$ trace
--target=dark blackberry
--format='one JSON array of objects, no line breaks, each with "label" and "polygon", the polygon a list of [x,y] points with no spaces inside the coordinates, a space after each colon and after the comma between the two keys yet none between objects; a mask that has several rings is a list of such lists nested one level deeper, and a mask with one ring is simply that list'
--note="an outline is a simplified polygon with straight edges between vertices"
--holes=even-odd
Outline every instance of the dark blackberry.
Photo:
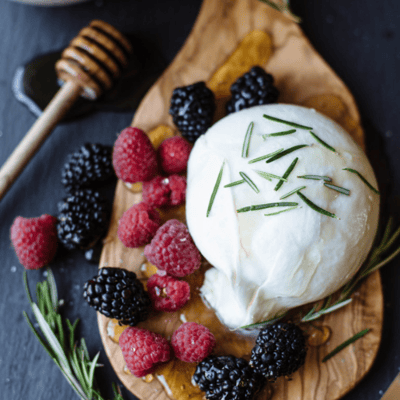
[{"label": "dark blackberry", "polygon": [[199,363],[194,373],[193,378],[196,383],[206,394],[206,398],[210,400],[250,400],[261,387],[263,380],[261,376],[255,373],[246,360],[232,356],[209,356]]},{"label": "dark blackberry", "polygon": [[232,95],[231,99],[226,103],[226,110],[227,114],[239,111],[253,106],[267,104],[276,103],[280,92],[273,85],[274,81],[272,75],[268,74],[260,66],[254,66],[253,68],[235,81],[231,86],[230,90]]},{"label": "dark blackberry", "polygon": [[251,357],[249,364],[259,373],[268,379],[273,381],[280,376],[287,376],[293,373],[304,364],[307,350],[304,336],[302,330],[296,325],[292,323],[275,323],[262,329],[257,337],[256,344],[252,350]]},{"label": "dark blackberry", "polygon": [[92,143],[94,144],[86,143],[77,151],[69,155],[67,160],[62,170],[62,184],[71,192],[78,189],[89,187],[93,187],[111,178],[114,174],[112,163],[112,147],[100,144]]},{"label": "dark blackberry", "polygon": [[89,280],[84,285],[84,289],[83,296],[92,307],[97,311],[110,318],[114,318],[118,320],[120,324],[134,326],[146,319],[150,311],[151,303],[149,297],[142,284],[137,278],[135,273],[119,268],[100,268],[96,276]]},{"label": "dark blackberry", "polygon": [[109,207],[108,202],[97,193],[89,189],[76,191],[65,198],[59,204],[59,211],[57,227],[58,238],[67,249],[71,250],[79,248],[84,249],[92,247],[105,232],[107,228],[109,220]]},{"label": "dark blackberry", "polygon": [[215,110],[215,100],[213,92],[207,88],[204,82],[200,81],[191,85],[174,89],[171,101],[169,112],[172,115],[174,123],[186,139],[192,143],[196,141],[199,136],[205,133],[212,123]]}]

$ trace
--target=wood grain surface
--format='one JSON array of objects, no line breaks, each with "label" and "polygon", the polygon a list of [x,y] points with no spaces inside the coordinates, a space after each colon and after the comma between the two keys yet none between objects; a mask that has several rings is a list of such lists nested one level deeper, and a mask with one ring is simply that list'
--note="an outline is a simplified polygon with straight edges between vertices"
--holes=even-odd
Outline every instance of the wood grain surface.
[{"label": "wood grain surface", "polygon": [[[204,0],[199,16],[193,29],[182,49],[173,62],[145,97],[135,115],[132,125],[149,131],[161,124],[173,125],[167,109],[173,88],[202,80],[209,82],[216,70],[223,65],[241,42],[251,31],[258,30],[268,33],[272,41],[271,55],[263,65],[272,74],[281,93],[279,102],[306,105],[317,109],[334,119],[344,127],[360,145],[364,147],[364,138],[357,107],[351,94],[344,84],[312,47],[298,26],[286,17],[256,0]],[[369,370],[375,358],[380,343],[383,317],[383,297],[379,273],[374,273],[362,285],[354,296],[354,301],[348,306],[319,320],[315,324],[331,327],[332,336],[324,346],[309,348],[305,365],[289,379],[280,378],[262,394],[263,398],[287,400],[338,399],[354,387]],[[217,337],[216,355],[230,353],[239,356],[247,356],[253,343],[252,338],[245,338],[223,328],[213,313],[202,305],[198,292],[202,278],[201,271],[188,278],[192,288],[192,299],[181,311],[173,313],[159,313],[140,325],[158,332],[169,338],[184,319],[200,322],[210,327]],[[132,193],[119,181],[116,191],[110,228],[104,244],[100,266],[122,267],[134,271],[145,280],[143,249],[126,249],[117,238],[118,221],[124,211],[141,199],[141,194]],[[153,379],[150,383],[126,373],[125,364],[119,346],[108,336],[109,319],[99,314],[98,325],[107,356],[120,379],[131,392],[141,399],[168,399],[167,392],[158,379]],[[194,367],[174,360],[156,372],[167,380],[174,397],[180,400],[201,398],[202,394],[190,384],[190,374]],[[322,358],[339,344],[364,328],[372,328],[368,334],[325,363],[321,363]],[[167,219],[175,216],[184,220],[183,208],[179,208],[162,217]],[[220,110],[226,99],[220,95],[217,101]]]}]

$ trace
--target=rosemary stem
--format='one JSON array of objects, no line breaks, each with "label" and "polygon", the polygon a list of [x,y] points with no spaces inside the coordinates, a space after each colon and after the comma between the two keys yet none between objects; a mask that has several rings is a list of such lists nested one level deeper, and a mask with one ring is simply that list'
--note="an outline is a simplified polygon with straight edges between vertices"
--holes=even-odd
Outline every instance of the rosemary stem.
[{"label": "rosemary stem", "polygon": [[372,268],[371,269],[367,269],[361,274],[360,278],[362,278],[375,271],[379,269],[383,266],[390,262],[393,259],[400,253],[400,246],[397,250],[385,259]]},{"label": "rosemary stem", "polygon": [[399,236],[400,234],[400,227],[399,227],[388,241],[386,238],[387,242],[382,248],[382,253],[383,253],[389,249]]}]

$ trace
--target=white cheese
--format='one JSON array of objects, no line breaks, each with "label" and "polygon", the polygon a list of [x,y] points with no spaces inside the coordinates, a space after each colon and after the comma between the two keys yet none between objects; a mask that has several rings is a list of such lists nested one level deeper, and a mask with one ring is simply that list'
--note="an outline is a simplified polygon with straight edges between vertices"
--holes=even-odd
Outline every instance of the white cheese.
[{"label": "white cheese", "polygon": [[[207,272],[201,290],[203,298],[215,311],[223,323],[232,329],[271,318],[291,308],[318,300],[334,292],[351,279],[365,259],[374,239],[378,223],[379,197],[358,176],[342,169],[347,167],[357,170],[377,189],[377,184],[372,168],[362,150],[338,124],[312,109],[291,105],[276,104],[255,107],[229,115],[212,126],[207,133],[198,139],[191,153],[188,165],[188,182],[186,200],[186,214],[188,227],[198,249],[213,267]],[[292,127],[263,118],[264,114],[311,127],[317,136],[336,149],[336,154],[315,140],[308,130],[298,129],[292,134],[263,139],[262,135],[292,129]],[[276,208],[237,213],[237,209],[248,206],[282,201],[297,202],[298,208],[271,217],[264,214],[283,210]],[[249,160],[265,155],[281,148],[285,149],[302,144],[309,145],[270,163],[263,161],[249,164]],[[296,194],[280,201],[281,196],[304,184],[302,193],[318,206],[336,215],[340,220],[323,215],[311,208]],[[269,181],[256,174],[258,170],[282,176],[296,156],[298,161],[294,169],[278,191],[274,190],[278,180]],[[331,177],[333,184],[350,190],[350,197],[324,187],[323,181],[307,180],[297,177],[311,174]],[[223,161],[225,163],[221,182],[210,213],[206,218],[210,197]],[[247,159],[241,156],[244,138],[250,122],[255,122]],[[224,185],[242,179],[239,172],[246,173],[259,189],[257,194],[246,182],[226,189]]]}]

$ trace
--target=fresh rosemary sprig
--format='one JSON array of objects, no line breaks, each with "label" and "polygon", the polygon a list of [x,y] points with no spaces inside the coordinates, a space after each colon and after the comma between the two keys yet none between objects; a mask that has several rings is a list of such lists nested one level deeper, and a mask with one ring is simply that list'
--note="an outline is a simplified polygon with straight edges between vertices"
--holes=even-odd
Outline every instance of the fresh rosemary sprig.
[{"label": "fresh rosemary sprig", "polygon": [[313,175],[304,175],[300,176],[297,176],[297,178],[305,179],[316,180],[323,180],[329,182],[333,181],[332,180],[331,178],[327,176]]},{"label": "fresh rosemary sprig", "polygon": [[[298,159],[298,158],[299,157],[295,158],[289,166],[287,170],[285,172],[282,177],[285,179],[287,179],[295,167],[297,163]],[[274,189],[275,191],[279,190],[279,188],[283,185],[284,181],[282,180],[280,180],[277,184]]]},{"label": "fresh rosemary sprig", "polygon": [[355,174],[373,191],[377,194],[379,195],[381,193],[376,189],[365,179],[363,175],[356,170],[355,170],[351,168],[343,168],[343,170],[345,170]]},{"label": "fresh rosemary sprig", "polygon": [[282,151],[274,156],[267,159],[266,163],[270,163],[280,158],[297,150],[306,147],[310,146],[306,144],[301,144],[303,145],[299,145],[293,146],[287,149]]},{"label": "fresh rosemary sprig", "polygon": [[239,185],[246,182],[245,181],[244,179],[241,180],[235,181],[228,184],[224,185],[224,188],[227,188]]},{"label": "fresh rosemary sprig", "polygon": [[292,129],[290,130],[277,132],[269,134],[263,134],[262,136],[264,140],[268,137],[274,137],[287,135],[292,134],[296,132],[296,129]]},{"label": "fresh rosemary sprig", "polygon": [[217,192],[222,178],[223,169],[225,164],[225,161],[224,161],[221,167],[215,184],[210,198],[208,208],[207,210],[206,217],[210,216],[209,215]]},{"label": "fresh rosemary sprig", "polygon": [[257,193],[259,193],[260,192],[258,188],[255,184],[250,178],[248,175],[241,171],[239,173],[240,175],[247,184]]},{"label": "fresh rosemary sprig", "polygon": [[345,188],[334,185],[330,183],[325,182],[324,185],[325,186],[330,189],[334,190],[342,194],[349,196],[350,194],[350,190]]},{"label": "fresh rosemary sprig", "polygon": [[356,275],[343,287],[336,301],[332,303],[332,296],[329,297],[321,303],[317,303],[301,320],[301,322],[305,322],[315,320],[322,316],[345,306],[352,301],[351,295],[352,295],[362,280],[364,279],[373,272],[381,268],[388,263],[393,260],[396,256],[400,254],[400,244],[393,250],[394,245],[400,236],[400,227],[395,231],[393,233],[393,217],[389,218],[389,219],[381,239],[377,239],[374,246],[363,264]]},{"label": "fresh rosemary sprig", "polygon": [[244,142],[242,148],[242,156],[243,158],[247,158],[248,157],[250,141],[252,134],[254,126],[254,122],[250,122],[245,135]]},{"label": "fresh rosemary sprig", "polygon": [[263,114],[263,117],[272,121],[277,122],[291,126],[295,128],[307,130],[312,130],[313,128],[289,121],[280,119],[266,114]]},{"label": "fresh rosemary sprig", "polygon": [[371,329],[364,329],[353,336],[338,346],[332,351],[325,356],[321,362],[325,362],[331,358],[345,348],[367,334],[370,330]]},{"label": "fresh rosemary sprig", "polygon": [[296,206],[299,204],[296,202],[276,202],[272,203],[268,203],[255,205],[243,207],[237,210],[238,213],[253,211],[255,211],[268,208],[277,207],[287,207]]},{"label": "fresh rosemary sprig", "polygon": [[282,148],[263,156],[261,156],[257,158],[253,159],[248,162],[250,164],[267,159],[276,155],[277,154],[278,154],[284,150],[283,148]]},{"label": "fresh rosemary sprig", "polygon": [[299,191],[296,193],[307,205],[315,211],[316,211],[326,216],[333,218],[339,219],[335,214],[323,209],[322,208],[318,206],[305,196]]},{"label": "fresh rosemary sprig", "polygon": [[[37,304],[33,302],[29,289],[26,270],[24,272],[23,279],[30,305],[40,330],[39,332],[31,322],[26,312],[22,312],[29,326],[41,344],[61,371],[78,396],[83,400],[104,400],[100,393],[95,388],[94,373],[99,364],[97,363],[100,353],[96,354],[91,362],[85,341],[82,337],[79,346],[75,342],[75,331],[78,323],[78,319],[72,324],[67,318],[65,321],[69,331],[69,335],[65,334],[63,320],[58,311],[59,304],[56,285],[51,269],[47,268],[47,280],[37,284],[36,288]],[[121,393],[118,392],[115,385],[113,385],[114,396],[114,400],[123,400]]]},{"label": "fresh rosemary sprig", "polygon": [[322,315],[330,313],[343,307],[347,305],[352,302],[352,298],[341,301],[336,302],[333,304],[331,304],[332,296],[328,296],[323,302],[320,308],[318,303],[314,305],[308,313],[303,317],[302,316],[301,322],[309,322],[317,319],[321,317]]}]

